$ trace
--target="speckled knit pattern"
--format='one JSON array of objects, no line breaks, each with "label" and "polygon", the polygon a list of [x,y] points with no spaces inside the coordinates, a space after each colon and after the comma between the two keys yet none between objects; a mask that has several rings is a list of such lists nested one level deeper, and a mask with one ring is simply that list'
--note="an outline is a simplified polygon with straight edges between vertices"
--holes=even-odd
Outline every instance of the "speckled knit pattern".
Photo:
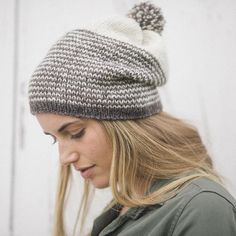
[{"label": "speckled knit pattern", "polygon": [[132,119],[146,117],[161,111],[162,107],[158,93],[157,87],[163,85],[166,81],[165,75],[162,70],[156,58],[146,51],[131,44],[127,43],[86,30],[79,29],[69,32],[52,47],[47,55],[35,71],[30,82],[29,89],[29,93],[30,109],[33,114],[44,112],[56,113],[74,116],[101,119]]}]

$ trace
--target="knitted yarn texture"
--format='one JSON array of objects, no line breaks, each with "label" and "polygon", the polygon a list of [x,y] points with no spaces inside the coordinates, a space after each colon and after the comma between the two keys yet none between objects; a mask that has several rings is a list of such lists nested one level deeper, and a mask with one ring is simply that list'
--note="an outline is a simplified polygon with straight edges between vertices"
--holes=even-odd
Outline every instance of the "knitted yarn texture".
[{"label": "knitted yarn texture", "polygon": [[126,16],[114,15],[69,32],[56,42],[34,72],[29,84],[29,97],[30,109],[32,114],[43,113],[53,113],[71,116],[112,120],[132,119],[143,118],[158,113],[163,109],[158,92],[157,87],[165,85],[167,76],[167,63],[164,45],[161,34],[165,22],[160,9],[149,2],[144,2],[133,7]]}]

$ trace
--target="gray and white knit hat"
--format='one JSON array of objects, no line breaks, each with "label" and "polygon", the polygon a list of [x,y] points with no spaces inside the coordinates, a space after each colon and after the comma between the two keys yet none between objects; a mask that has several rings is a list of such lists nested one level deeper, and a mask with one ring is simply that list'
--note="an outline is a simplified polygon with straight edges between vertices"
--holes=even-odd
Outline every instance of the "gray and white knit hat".
[{"label": "gray and white knit hat", "polygon": [[114,15],[69,32],[54,44],[44,59],[36,69],[33,74],[29,84],[29,97],[30,109],[32,114],[43,113],[54,113],[64,115],[109,120],[133,119],[142,118],[158,113],[163,109],[157,89],[156,88],[165,84],[167,76],[167,63],[164,44],[161,34],[165,21],[161,13],[160,8],[149,2],[142,2],[132,8],[126,16]]}]

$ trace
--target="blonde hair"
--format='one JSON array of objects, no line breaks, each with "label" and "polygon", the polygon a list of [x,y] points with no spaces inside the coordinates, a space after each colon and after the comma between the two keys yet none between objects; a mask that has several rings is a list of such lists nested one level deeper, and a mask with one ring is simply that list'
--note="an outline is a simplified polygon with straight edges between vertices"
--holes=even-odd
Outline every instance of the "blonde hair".
[{"label": "blonde hair", "polygon": [[[176,195],[181,188],[196,178],[205,177],[222,184],[222,178],[214,169],[212,161],[204,145],[196,128],[187,122],[176,118],[164,112],[146,118],[134,120],[99,121],[111,141],[113,151],[113,155],[110,174],[110,185],[113,197],[113,201],[107,206],[110,207],[116,203],[130,207],[160,203]],[[70,173],[69,168],[62,167],[59,179],[58,190],[55,209],[55,213],[54,236],[65,236],[63,221],[63,207],[65,200],[65,196]],[[89,189],[89,183],[85,183],[85,189],[78,216],[81,215],[82,219],[85,219]],[[157,179],[164,179],[171,180],[168,184],[152,192],[149,192],[150,187]],[[144,186],[139,190],[138,186]]]}]

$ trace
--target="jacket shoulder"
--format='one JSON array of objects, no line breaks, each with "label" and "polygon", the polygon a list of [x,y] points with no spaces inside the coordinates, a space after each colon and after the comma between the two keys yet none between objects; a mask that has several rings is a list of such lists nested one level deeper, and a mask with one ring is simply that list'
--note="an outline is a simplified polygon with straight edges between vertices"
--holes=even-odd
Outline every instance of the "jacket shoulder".
[{"label": "jacket shoulder", "polygon": [[199,192],[209,192],[214,193],[223,198],[236,208],[236,203],[235,199],[229,192],[225,187],[220,184],[215,182],[215,181],[208,179],[204,177],[205,178],[200,178],[193,181],[192,182],[191,184],[196,186],[197,187]]},{"label": "jacket shoulder", "polygon": [[193,181],[180,192],[175,200],[179,199],[181,203],[178,209],[175,213],[175,216],[169,231],[168,236],[183,236],[192,235],[190,236],[200,235],[204,236],[211,235],[219,236],[223,235],[227,235],[231,236],[236,235],[236,202],[232,195],[221,185],[213,181],[206,178],[200,178]]}]

